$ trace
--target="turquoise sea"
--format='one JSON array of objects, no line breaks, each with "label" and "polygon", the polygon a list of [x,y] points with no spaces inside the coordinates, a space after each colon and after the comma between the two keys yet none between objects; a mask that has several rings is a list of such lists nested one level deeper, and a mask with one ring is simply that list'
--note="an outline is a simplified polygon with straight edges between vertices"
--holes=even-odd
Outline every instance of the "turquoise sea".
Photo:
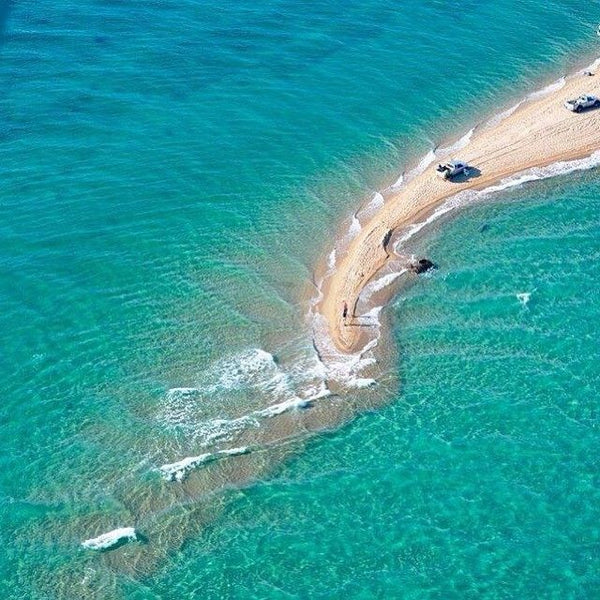
[{"label": "turquoise sea", "polygon": [[[600,5],[569,0],[352,2],[156,0],[0,1],[0,309],[2,402],[0,406],[0,596],[7,600],[240,598],[583,599],[600,597],[600,344],[600,177],[594,168],[512,188],[443,217],[410,242],[410,251],[432,257],[439,269],[401,289],[381,315],[386,328],[365,370],[341,366],[348,385],[327,396],[323,369],[313,350],[310,310],[318,275],[334,247],[357,226],[351,217],[434,147],[456,141],[474,125],[600,55]],[[128,525],[138,529],[141,540],[101,553],[81,548],[82,541]],[[166,481],[158,467],[207,453],[218,459],[182,474],[183,481]],[[232,457],[222,452],[242,447],[250,453]]]}]

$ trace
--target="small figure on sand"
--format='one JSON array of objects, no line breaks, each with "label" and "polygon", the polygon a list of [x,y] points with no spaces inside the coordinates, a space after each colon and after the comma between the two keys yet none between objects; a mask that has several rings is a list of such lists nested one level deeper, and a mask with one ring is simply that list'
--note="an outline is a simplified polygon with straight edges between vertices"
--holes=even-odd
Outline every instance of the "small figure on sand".
[{"label": "small figure on sand", "polygon": [[343,304],[342,316],[345,324],[348,316],[348,306],[346,301],[344,301]]}]

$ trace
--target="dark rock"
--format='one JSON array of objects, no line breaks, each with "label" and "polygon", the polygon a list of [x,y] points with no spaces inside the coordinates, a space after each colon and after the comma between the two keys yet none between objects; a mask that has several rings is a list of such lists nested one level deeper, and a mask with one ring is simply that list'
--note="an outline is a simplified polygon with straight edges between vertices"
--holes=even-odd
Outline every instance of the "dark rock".
[{"label": "dark rock", "polygon": [[417,261],[409,265],[409,269],[413,272],[417,274],[421,274],[431,269],[435,268],[435,264],[427,258],[422,258]]},{"label": "dark rock", "polygon": [[389,229],[386,233],[382,241],[382,243],[384,250],[387,250],[387,247],[391,239],[393,233],[393,229]]}]

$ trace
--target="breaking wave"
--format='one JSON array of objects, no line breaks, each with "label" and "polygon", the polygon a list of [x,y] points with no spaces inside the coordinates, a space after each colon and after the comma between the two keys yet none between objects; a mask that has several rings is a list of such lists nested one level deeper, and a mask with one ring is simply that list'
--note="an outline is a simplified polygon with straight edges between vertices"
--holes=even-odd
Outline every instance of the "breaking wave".
[{"label": "breaking wave", "polygon": [[250,452],[249,448],[247,446],[218,451],[214,453],[205,453],[201,455],[193,457],[187,457],[174,463],[161,465],[158,469],[164,479],[168,481],[181,481],[185,479],[190,472],[200,466],[220,459],[224,457],[236,456],[246,454]]},{"label": "breaking wave", "polygon": [[384,196],[380,192],[376,192],[366,206],[362,208],[358,211],[356,215],[359,220],[364,223],[372,218],[383,206],[385,201]]},{"label": "breaking wave", "polygon": [[[294,356],[281,365],[272,354],[259,348],[250,349],[216,362],[204,373],[202,385],[197,387],[175,387],[167,391],[160,406],[157,419],[165,426],[179,430],[197,447],[201,448],[225,441],[231,441],[238,435],[250,429],[260,427],[263,420],[273,418],[286,412],[308,408],[313,403],[331,395],[328,384],[332,374],[326,367],[313,347],[309,346],[297,350]],[[199,464],[226,455],[230,451],[220,451],[182,459],[190,463],[163,465],[166,471],[172,468],[178,471],[193,468]]]},{"label": "breaking wave", "polygon": [[538,100],[551,94],[556,91],[560,90],[564,86],[566,82],[566,78],[563,76],[545,87],[537,91],[531,93],[526,96],[526,100]]},{"label": "breaking wave", "polygon": [[136,541],[138,537],[136,530],[132,527],[126,527],[122,528],[118,528],[94,538],[87,539],[81,543],[81,546],[87,549],[102,551],[108,550],[130,541]]},{"label": "breaking wave", "polygon": [[361,302],[368,303],[373,295],[374,294],[386,288],[394,282],[403,274],[408,270],[404,268],[397,271],[393,271],[380,276],[374,279],[364,287],[361,293]]}]

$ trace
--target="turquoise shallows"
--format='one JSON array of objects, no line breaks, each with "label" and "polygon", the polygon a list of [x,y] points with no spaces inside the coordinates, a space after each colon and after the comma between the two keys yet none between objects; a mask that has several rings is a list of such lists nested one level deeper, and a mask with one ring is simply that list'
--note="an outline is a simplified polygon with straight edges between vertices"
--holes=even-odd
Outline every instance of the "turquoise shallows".
[{"label": "turquoise shallows", "polygon": [[[0,264],[0,366],[4,391],[0,414],[0,588],[4,599],[91,598],[333,598],[593,598],[599,588],[598,489],[598,234],[600,185],[595,171],[528,185],[437,225],[415,245],[440,264],[439,271],[403,292],[390,307],[392,359],[372,391],[382,406],[335,430],[289,447],[290,453],[250,486],[204,497],[157,480],[155,466],[201,453],[217,419],[233,419],[297,391],[293,359],[311,345],[305,315],[314,266],[329,250],[348,216],[436,144],[453,140],[483,119],[597,54],[599,11],[577,1],[382,2],[191,2],[34,2],[23,0],[0,7]],[[148,535],[148,543],[100,555],[83,552],[78,543],[109,528],[136,524]],[[140,568],[130,559],[140,546],[151,557]]]}]

